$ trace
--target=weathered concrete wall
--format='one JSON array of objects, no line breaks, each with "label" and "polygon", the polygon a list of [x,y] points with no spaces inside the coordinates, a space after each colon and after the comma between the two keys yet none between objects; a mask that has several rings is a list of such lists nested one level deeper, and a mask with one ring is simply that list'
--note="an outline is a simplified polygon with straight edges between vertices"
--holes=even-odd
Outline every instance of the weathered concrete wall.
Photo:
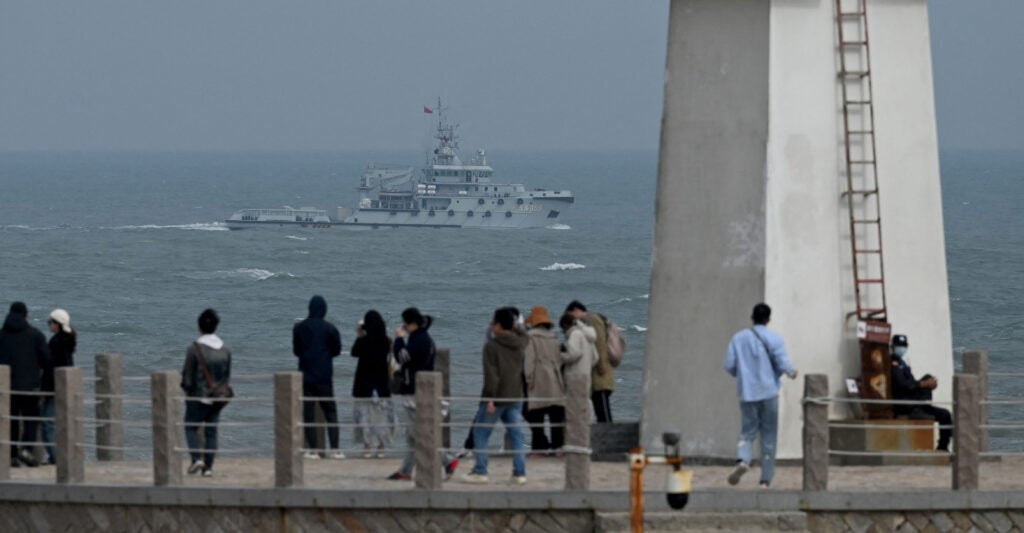
[{"label": "weathered concrete wall", "polygon": [[[674,0],[671,11],[648,339],[645,399],[641,436],[644,446],[655,446],[664,427],[681,428],[689,453],[733,457],[739,428],[734,382],[720,368],[730,336],[749,324],[751,306],[762,299],[773,307],[772,328],[784,335],[792,359],[800,372],[828,374],[830,391],[844,391],[843,379],[860,373],[854,322],[846,317],[855,307],[845,190],[845,169],[834,4],[831,0]],[[936,400],[950,399],[953,367],[926,0],[880,1],[868,1],[889,319],[896,331],[910,335],[910,362],[919,374],[931,373],[940,379]],[[784,379],[780,408],[779,458],[800,456],[800,384]],[[832,415],[847,416],[843,406]]]},{"label": "weathered concrete wall", "polygon": [[660,448],[660,433],[668,427],[683,431],[683,454],[734,454],[739,418],[732,379],[721,370],[726,342],[749,314],[751,306],[764,296],[764,256],[765,154],[768,130],[768,52],[769,4],[761,0],[675,0],[671,6],[664,110],[646,355],[641,443],[645,447]]}]

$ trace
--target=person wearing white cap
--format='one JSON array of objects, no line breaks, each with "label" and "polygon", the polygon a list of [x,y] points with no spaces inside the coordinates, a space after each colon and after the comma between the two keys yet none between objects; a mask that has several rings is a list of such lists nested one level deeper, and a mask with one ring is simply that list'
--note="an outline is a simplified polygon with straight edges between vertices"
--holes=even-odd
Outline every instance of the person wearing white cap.
[{"label": "person wearing white cap", "polygon": [[[41,381],[41,391],[53,393],[55,389],[55,368],[74,365],[73,358],[77,340],[75,331],[71,328],[69,313],[63,309],[55,309],[49,315],[48,326],[53,335],[48,342],[50,357],[44,366]],[[41,408],[41,416],[48,419],[42,422],[42,437],[46,451],[48,464],[56,464],[55,443],[55,399],[53,395],[43,397]]]}]

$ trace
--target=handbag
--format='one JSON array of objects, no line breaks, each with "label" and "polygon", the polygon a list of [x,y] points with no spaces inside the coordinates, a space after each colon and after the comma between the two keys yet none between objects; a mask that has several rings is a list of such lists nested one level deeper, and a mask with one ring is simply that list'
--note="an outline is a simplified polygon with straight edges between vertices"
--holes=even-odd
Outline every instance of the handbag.
[{"label": "handbag", "polygon": [[223,409],[234,396],[234,392],[230,385],[226,382],[219,383],[215,385],[214,383],[201,348],[198,342],[194,342],[198,359],[204,375],[209,391],[208,397],[213,399],[212,405],[218,411]]}]

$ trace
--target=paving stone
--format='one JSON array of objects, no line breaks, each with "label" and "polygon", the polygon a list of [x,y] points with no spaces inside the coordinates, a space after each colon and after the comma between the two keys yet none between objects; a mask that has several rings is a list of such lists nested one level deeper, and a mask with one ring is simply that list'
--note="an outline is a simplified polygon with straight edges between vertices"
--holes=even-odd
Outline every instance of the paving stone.
[{"label": "paving stone", "polygon": [[909,521],[903,521],[894,531],[897,533],[917,533],[918,529]]},{"label": "paving stone", "polygon": [[956,526],[951,518],[945,512],[934,512],[929,517],[931,522],[940,532],[945,533],[953,531]]},{"label": "paving stone", "polygon": [[953,521],[955,525],[957,531],[965,531],[969,530],[973,526],[967,513],[961,512],[952,512],[948,513],[950,517]]},{"label": "paving stone", "polygon": [[922,531],[930,525],[930,521],[927,515],[923,513],[907,513],[906,516],[907,520],[911,522],[912,524],[917,530]]},{"label": "paving stone", "polygon": [[998,533],[1007,533],[1014,527],[1012,521],[1002,512],[986,512],[982,514]]},{"label": "paving stone", "polygon": [[847,526],[848,530],[854,533],[866,533],[873,525],[872,521],[865,513],[851,513],[844,513],[843,519]]},{"label": "paving stone", "polygon": [[837,513],[813,513],[808,515],[807,520],[808,524],[807,529],[811,531],[820,532],[844,532],[848,529],[841,515]]},{"label": "paving stone", "polygon": [[981,531],[987,533],[994,532],[995,528],[989,523],[982,513],[978,512],[970,512],[970,518],[973,524]]}]

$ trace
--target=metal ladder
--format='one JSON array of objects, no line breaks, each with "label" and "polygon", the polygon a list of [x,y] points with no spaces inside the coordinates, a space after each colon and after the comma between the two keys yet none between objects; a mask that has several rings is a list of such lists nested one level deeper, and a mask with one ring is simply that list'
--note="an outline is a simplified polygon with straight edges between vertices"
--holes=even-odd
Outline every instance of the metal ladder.
[{"label": "metal ladder", "polygon": [[877,160],[871,64],[866,0],[835,0],[838,37],[839,69],[838,77],[841,88],[846,171],[846,188],[842,195],[847,199],[856,306],[855,314],[859,320],[887,322],[887,314]]}]

